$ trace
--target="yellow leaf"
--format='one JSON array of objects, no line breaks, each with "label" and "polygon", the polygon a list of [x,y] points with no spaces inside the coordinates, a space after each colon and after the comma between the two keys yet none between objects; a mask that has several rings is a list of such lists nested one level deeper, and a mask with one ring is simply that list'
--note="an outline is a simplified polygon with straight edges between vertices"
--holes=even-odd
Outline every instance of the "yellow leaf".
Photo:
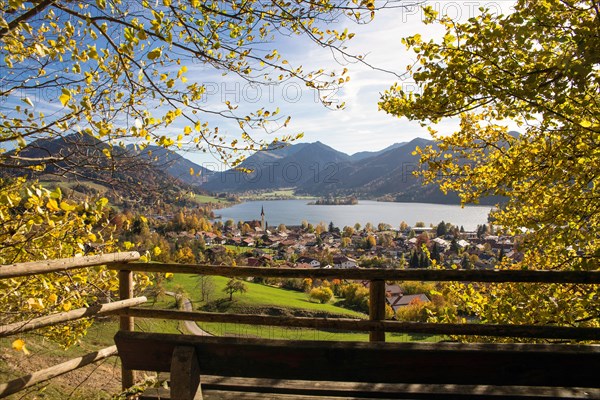
[{"label": "yellow leaf", "polygon": [[55,211],[53,212],[61,211],[56,200],[55,199],[51,199],[47,202],[46,207],[51,211]]},{"label": "yellow leaf", "polygon": [[71,205],[64,201],[61,201],[60,206],[60,208],[64,211],[74,211],[77,207],[73,205]]},{"label": "yellow leaf", "polygon": [[34,107],[34,105],[32,101],[31,101],[29,97],[26,97],[21,100],[32,107]]},{"label": "yellow leaf", "polygon": [[165,279],[172,279],[174,275],[173,273],[165,273]]},{"label": "yellow leaf", "polygon": [[72,307],[72,303],[70,301],[66,301],[68,302],[63,303],[62,307],[64,311],[69,311]]},{"label": "yellow leaf", "polygon": [[60,101],[63,106],[66,106],[69,101],[71,97],[70,91],[67,89],[64,88],[63,87],[61,96],[59,98]]},{"label": "yellow leaf", "polygon": [[155,246],[153,250],[153,252],[154,256],[158,256],[162,253],[161,249],[157,246]]},{"label": "yellow leaf", "polygon": [[27,301],[28,306],[32,309],[40,311],[44,309],[44,307],[42,299],[38,298],[29,298]]},{"label": "yellow leaf", "polygon": [[160,48],[156,48],[154,49],[148,53],[147,57],[151,60],[154,60],[160,57],[162,53],[162,49]]},{"label": "yellow leaf", "polygon": [[28,350],[26,348],[25,343],[22,339],[18,339],[12,342],[12,348],[17,351],[24,351],[22,352],[26,355],[28,355],[30,354]]}]

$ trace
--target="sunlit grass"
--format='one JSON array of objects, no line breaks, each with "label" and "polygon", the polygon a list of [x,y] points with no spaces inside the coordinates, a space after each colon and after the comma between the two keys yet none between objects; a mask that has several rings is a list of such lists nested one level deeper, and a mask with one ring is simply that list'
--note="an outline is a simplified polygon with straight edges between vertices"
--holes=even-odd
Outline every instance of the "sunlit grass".
[{"label": "sunlit grass", "polygon": [[[243,294],[234,293],[233,301],[228,301],[228,295],[222,291],[229,278],[214,276],[212,278],[214,288],[208,303],[217,304],[220,312],[235,313],[253,313],[267,311],[274,308],[286,309],[292,314],[304,311],[309,313],[322,312],[331,316],[366,319],[367,315],[330,304],[320,304],[309,301],[306,293],[278,288],[246,281],[248,291]],[[249,337],[271,339],[300,340],[362,341],[368,341],[369,337],[368,333],[324,330],[303,328],[262,326],[256,325],[224,323],[197,323],[202,329],[215,335],[224,336]],[[201,301],[201,295],[196,276],[184,274],[176,274],[168,284],[169,291],[180,287],[191,300],[195,309],[201,309],[207,303]],[[442,340],[443,336],[435,335],[419,335],[386,333],[386,341],[393,342],[426,341],[436,342]],[[160,306],[164,308],[174,308],[174,298],[165,298]]]}]

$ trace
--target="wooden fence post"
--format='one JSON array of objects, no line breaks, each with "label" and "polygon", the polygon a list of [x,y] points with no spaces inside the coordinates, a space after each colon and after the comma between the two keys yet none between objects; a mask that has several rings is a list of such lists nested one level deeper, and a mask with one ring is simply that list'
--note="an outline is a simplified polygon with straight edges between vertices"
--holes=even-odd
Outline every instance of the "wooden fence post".
[{"label": "wooden fence post", "polygon": [[[119,292],[120,300],[123,300],[133,298],[133,274],[131,271],[121,270],[119,272]],[[135,381],[134,371],[125,369],[126,368],[121,367],[122,373],[122,387],[124,390],[134,385]],[[120,316],[120,330],[125,331],[134,331],[134,318],[129,316]]]},{"label": "wooden fence post", "polygon": [[[385,310],[386,300],[385,281],[383,280],[371,280],[369,287],[369,321],[381,321],[385,320]],[[370,330],[369,339],[372,342],[385,342],[385,331],[381,327]]]}]

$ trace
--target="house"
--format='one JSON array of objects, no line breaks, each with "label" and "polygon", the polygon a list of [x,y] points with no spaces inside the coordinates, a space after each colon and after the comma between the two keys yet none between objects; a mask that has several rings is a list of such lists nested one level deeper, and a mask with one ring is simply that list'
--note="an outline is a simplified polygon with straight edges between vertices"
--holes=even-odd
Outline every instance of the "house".
[{"label": "house", "polygon": [[215,244],[217,235],[211,232],[202,232],[203,237],[205,244],[210,245]]},{"label": "house", "polygon": [[404,307],[410,305],[422,303],[426,303],[430,302],[429,298],[424,294],[420,294],[406,295],[402,295],[394,297],[386,297],[388,303],[392,308],[396,312],[399,308]]},{"label": "house", "polygon": [[439,237],[435,237],[437,238],[432,239],[432,242],[436,243],[441,249],[443,251],[447,251],[450,247],[450,243],[447,241]]},{"label": "house", "polygon": [[386,296],[395,296],[402,295],[402,291],[399,285],[397,284],[389,284],[387,282],[385,286]]},{"label": "house", "polygon": [[469,242],[463,239],[462,239],[458,241],[457,242],[458,246],[462,248],[468,247],[470,244]]},{"label": "house", "polygon": [[227,253],[227,248],[221,245],[216,245],[214,246],[209,248],[204,251],[210,256],[215,256],[222,255]]},{"label": "house", "polygon": [[258,257],[248,257],[247,261],[247,265],[252,267],[256,267],[269,266],[272,261],[272,257],[268,256],[262,256]]},{"label": "house", "polygon": [[434,231],[434,228],[430,227],[413,227],[412,229],[416,235],[427,232],[428,233]]},{"label": "house", "polygon": [[321,263],[317,260],[313,258],[309,257],[300,257],[299,259],[298,257],[297,263],[308,264],[313,268],[319,268],[321,265]]},{"label": "house", "polygon": [[337,268],[347,269],[352,268],[357,268],[358,266],[356,260],[353,259],[345,256],[334,256],[333,259],[334,267]]}]

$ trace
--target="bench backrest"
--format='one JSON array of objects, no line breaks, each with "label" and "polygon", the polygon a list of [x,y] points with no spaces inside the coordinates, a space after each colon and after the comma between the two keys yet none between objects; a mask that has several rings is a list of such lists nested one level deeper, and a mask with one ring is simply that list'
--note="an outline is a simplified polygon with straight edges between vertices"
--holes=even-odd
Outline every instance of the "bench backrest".
[{"label": "bench backrest", "polygon": [[586,387],[600,387],[600,345],[491,344],[429,343],[374,343],[270,340],[221,337],[210,337],[121,331],[114,337],[124,367],[128,369],[165,372],[170,370],[173,351],[177,346],[192,346],[196,349],[201,374],[242,377],[357,382],[501,385]]}]

